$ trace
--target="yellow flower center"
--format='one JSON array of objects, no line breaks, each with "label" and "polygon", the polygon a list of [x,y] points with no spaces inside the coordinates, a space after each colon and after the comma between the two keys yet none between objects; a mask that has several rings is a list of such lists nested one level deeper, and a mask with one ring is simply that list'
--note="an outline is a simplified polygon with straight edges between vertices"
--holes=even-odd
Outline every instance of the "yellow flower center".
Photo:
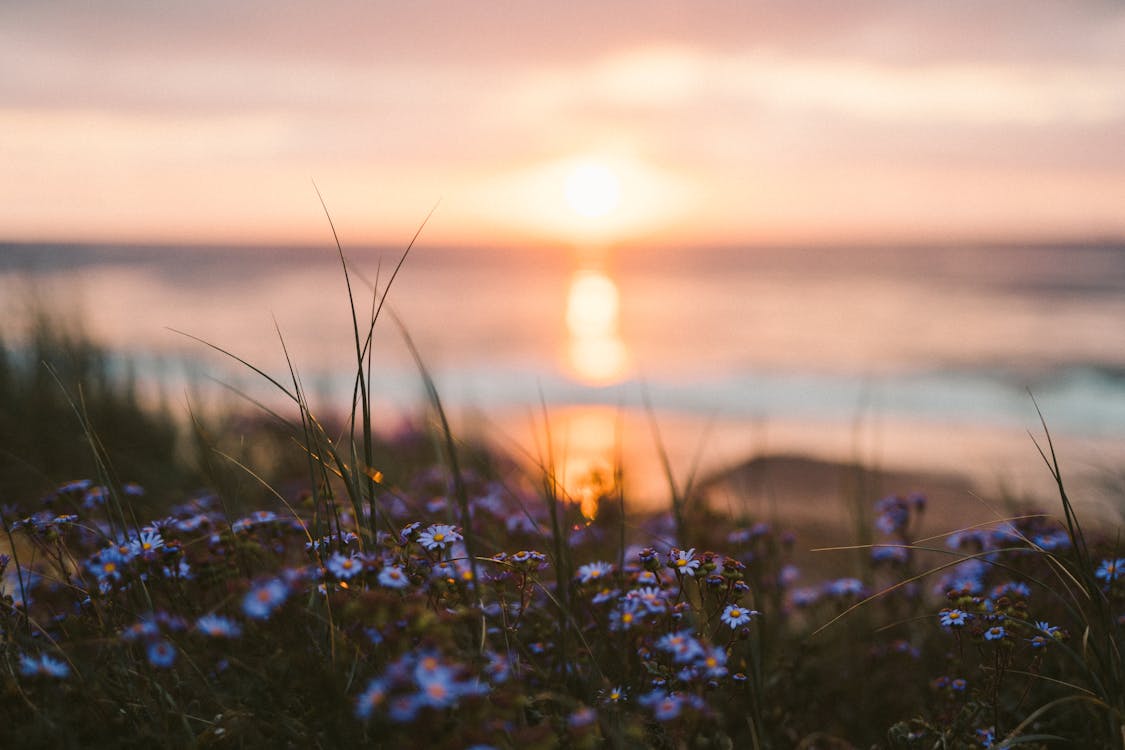
[{"label": "yellow flower center", "polygon": [[438,542],[442,542],[445,538],[445,534],[441,533],[435,533],[432,537],[434,541]]}]

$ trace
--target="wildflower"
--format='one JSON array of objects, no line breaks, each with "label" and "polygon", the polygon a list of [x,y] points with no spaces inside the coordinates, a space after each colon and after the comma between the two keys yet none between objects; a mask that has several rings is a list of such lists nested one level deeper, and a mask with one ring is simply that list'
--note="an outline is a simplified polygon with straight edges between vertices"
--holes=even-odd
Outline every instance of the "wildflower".
[{"label": "wildflower", "polygon": [[386,701],[388,690],[386,680],[375,678],[370,681],[365,689],[357,698],[355,712],[356,717],[365,721],[370,719],[375,710]]},{"label": "wildflower", "polygon": [[1041,621],[1035,623],[1035,630],[1056,639],[1059,638],[1063,638],[1062,631],[1059,630],[1059,626]]},{"label": "wildflower", "polygon": [[152,638],[158,636],[160,632],[158,623],[150,617],[146,617],[124,629],[121,634],[122,640],[129,641]]},{"label": "wildflower", "polygon": [[641,698],[642,705],[652,708],[655,718],[659,721],[669,721],[678,717],[682,711],[684,701],[679,694],[665,694],[659,690],[655,690]]},{"label": "wildflower", "polygon": [[404,544],[413,541],[417,538],[417,535],[422,526],[421,522],[412,522],[402,528],[399,534],[400,541]]},{"label": "wildflower", "polygon": [[289,594],[289,589],[283,581],[275,578],[253,588],[247,593],[243,600],[243,610],[246,615],[254,619],[268,619],[274,611],[284,603]]},{"label": "wildflower", "polygon": [[547,560],[546,555],[538,551],[522,550],[515,553],[508,558],[508,561],[517,568],[525,570],[539,570]]},{"label": "wildflower", "polygon": [[907,562],[909,558],[909,550],[903,546],[877,545],[871,549],[871,557],[874,562],[888,562],[902,564]]},{"label": "wildflower", "polygon": [[93,484],[92,480],[86,479],[74,480],[64,483],[58,487],[56,491],[60,494],[75,493],[83,493],[90,488]]},{"label": "wildflower", "polygon": [[390,588],[397,589],[402,589],[409,585],[409,580],[402,568],[396,565],[385,566],[379,574],[377,579],[380,585]]},{"label": "wildflower", "polygon": [[581,583],[587,583],[601,578],[609,574],[613,571],[613,566],[607,562],[591,562],[578,568],[577,575]]},{"label": "wildflower", "polygon": [[388,714],[392,721],[399,723],[407,723],[413,721],[417,715],[420,705],[414,696],[398,696],[390,701],[388,708]]},{"label": "wildflower", "polygon": [[344,555],[339,552],[336,552],[324,563],[328,570],[339,580],[349,580],[358,574],[363,571],[363,562],[359,557]]},{"label": "wildflower", "polygon": [[153,528],[147,528],[142,530],[138,538],[134,539],[129,542],[129,548],[133,555],[145,555],[159,549],[164,546],[164,541],[159,531]]},{"label": "wildflower", "polygon": [[446,524],[434,524],[429,527],[418,535],[417,540],[424,548],[431,551],[436,550],[443,550],[453,543],[462,539],[461,535],[453,526]]},{"label": "wildflower", "polygon": [[728,544],[735,545],[747,543],[752,540],[753,536],[750,529],[743,528],[741,529],[737,529],[729,533],[727,537]]},{"label": "wildflower", "polygon": [[159,571],[159,574],[166,579],[173,580],[192,580],[194,576],[190,565],[186,560],[181,558],[173,566],[162,566]]},{"label": "wildflower", "polygon": [[705,649],[704,653],[699,661],[699,665],[703,670],[705,676],[709,678],[720,678],[726,675],[728,671],[726,667],[727,654],[724,649],[717,647],[710,647]]},{"label": "wildflower", "polygon": [[238,638],[241,634],[241,627],[231,619],[215,614],[207,614],[200,617],[195,624],[196,631],[206,636],[218,638]]},{"label": "wildflower", "polygon": [[860,597],[865,595],[866,589],[863,583],[859,579],[853,578],[843,578],[830,582],[826,587],[826,591],[829,595],[840,597],[853,596]]},{"label": "wildflower", "polygon": [[152,666],[159,668],[170,668],[174,663],[177,656],[177,652],[174,646],[166,640],[161,639],[150,642],[146,648],[146,655],[149,662]]},{"label": "wildflower", "polygon": [[446,668],[442,667],[429,674],[423,679],[419,679],[419,687],[418,700],[420,704],[436,708],[445,708],[453,705],[457,701],[458,695],[457,687],[453,680],[453,674]]},{"label": "wildflower", "polygon": [[1022,598],[1027,599],[1031,594],[1030,586],[1023,582],[1009,582],[999,585],[993,588],[991,594],[993,598],[999,598],[1003,596]]},{"label": "wildflower", "polygon": [[1070,544],[1070,539],[1065,530],[1060,529],[1049,533],[1034,536],[1031,540],[1032,544],[1044,551],[1051,551],[1062,548],[1067,548]]},{"label": "wildflower", "polygon": [[630,591],[625,595],[628,599],[636,601],[643,605],[648,612],[655,613],[661,613],[667,610],[667,604],[665,598],[665,592],[661,589],[654,587],[644,587]]},{"label": "wildflower", "polygon": [[995,741],[995,727],[989,727],[987,728],[979,728],[975,730],[977,739],[980,743],[981,747],[986,748],[991,748]]},{"label": "wildflower", "polygon": [[1102,561],[1095,573],[1096,577],[1109,583],[1113,582],[1118,576],[1122,570],[1125,570],[1125,559],[1121,558],[1111,560],[1107,559]]},{"label": "wildflower", "polygon": [[622,600],[618,607],[611,611],[610,616],[610,626],[611,630],[627,630],[636,625],[640,614],[641,604],[635,600],[627,598]]},{"label": "wildflower", "polygon": [[815,587],[802,587],[792,591],[791,596],[791,601],[794,606],[800,608],[808,607],[816,603],[821,598],[821,591]]},{"label": "wildflower", "polygon": [[999,625],[995,625],[984,632],[984,638],[989,641],[1002,640],[1006,635],[1006,631],[1004,627]]},{"label": "wildflower", "polygon": [[581,706],[569,715],[567,722],[568,727],[572,729],[579,729],[584,728],[594,723],[597,718],[596,712],[591,708],[587,706]]},{"label": "wildflower", "polygon": [[971,617],[971,615],[959,609],[943,609],[940,614],[940,622],[942,626],[959,628],[965,625]]},{"label": "wildflower", "polygon": [[610,601],[617,597],[620,593],[619,589],[614,589],[607,587],[605,587],[592,597],[591,602],[595,604],[601,604],[607,601]]},{"label": "wildflower", "polygon": [[880,515],[876,521],[877,528],[884,533],[889,534],[895,533],[905,527],[909,520],[910,510],[908,502],[895,494],[884,498],[876,502],[875,509]]},{"label": "wildflower", "polygon": [[732,604],[727,606],[719,618],[733,630],[750,622],[752,618],[760,613],[756,611],[744,608],[737,605]]},{"label": "wildflower", "polygon": [[99,485],[90,487],[85,493],[83,501],[83,508],[90,510],[100,505],[104,505],[109,497],[109,492],[107,488]]},{"label": "wildflower", "polygon": [[624,687],[619,685],[602,691],[599,695],[601,702],[605,704],[619,704],[627,699],[627,693]]},{"label": "wildflower", "polygon": [[691,548],[685,552],[674,547],[669,554],[669,559],[668,566],[680,574],[694,576],[701,564],[700,560],[695,558],[695,548]]},{"label": "wildflower", "polygon": [[63,679],[69,676],[70,670],[68,664],[47,654],[41,654],[38,658],[28,655],[20,655],[20,673],[26,677],[42,676],[58,679]]},{"label": "wildflower", "polygon": [[703,645],[692,635],[691,629],[667,634],[659,639],[655,644],[658,649],[673,654],[674,660],[678,663],[689,663],[704,653]]},{"label": "wildflower", "polygon": [[949,684],[950,688],[955,692],[964,692],[967,687],[967,681],[963,678],[953,678]]},{"label": "wildflower", "polygon": [[493,652],[488,654],[488,661],[485,667],[485,672],[493,684],[501,684],[505,682],[510,678],[511,670],[508,660],[502,655]]},{"label": "wildflower", "polygon": [[248,516],[237,520],[232,524],[231,529],[236,534],[250,529],[255,526],[277,521],[278,519],[277,515],[271,511],[260,510],[252,513]]},{"label": "wildflower", "polygon": [[93,555],[86,563],[87,568],[96,578],[99,583],[106,586],[121,579],[121,572],[126,560],[115,547],[108,547]]}]

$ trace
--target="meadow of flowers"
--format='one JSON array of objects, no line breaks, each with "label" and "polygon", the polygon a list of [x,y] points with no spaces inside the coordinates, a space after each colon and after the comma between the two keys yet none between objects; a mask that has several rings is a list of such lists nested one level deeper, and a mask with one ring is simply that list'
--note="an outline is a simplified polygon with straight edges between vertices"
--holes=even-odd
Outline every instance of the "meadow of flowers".
[{"label": "meadow of flowers", "polygon": [[[865,548],[854,574],[812,582],[789,559],[798,539],[759,520],[724,518],[690,507],[678,529],[671,513],[632,517],[608,494],[592,522],[547,483],[536,491],[464,468],[458,482],[468,502],[461,508],[447,468],[435,463],[396,487],[375,481],[372,506],[357,508],[326,485],[236,517],[216,494],[199,494],[157,515],[148,515],[144,488],[82,480],[64,483],[34,507],[5,506],[0,661],[4,693],[0,731],[18,747],[206,746],[383,747],[934,747],[1105,746],[1120,742],[1121,678],[1118,627],[1125,563],[1107,547],[1088,546],[1079,529],[1037,514],[924,541],[912,537],[926,500],[920,496],[882,498],[875,503],[877,544]],[[831,550],[842,572],[856,555]]]},{"label": "meadow of flowers", "polygon": [[[111,436],[98,434],[112,419],[96,411],[81,371],[44,389],[37,373],[0,368],[6,415],[55,391],[65,396],[47,420],[25,410],[0,422],[5,478],[32,462],[17,455],[29,436],[77,430],[87,463],[60,463],[89,473],[33,495],[27,473],[0,497],[0,747],[174,747],[657,748],[847,748],[1122,747],[1125,742],[1125,672],[1120,645],[1125,613],[1125,555],[1114,535],[1084,532],[1047,439],[1044,476],[1060,497],[1056,513],[1024,513],[986,525],[919,539],[927,503],[922,495],[871,497],[874,544],[847,546],[857,530],[839,529],[841,548],[820,551],[815,567],[796,563],[809,545],[770,519],[725,515],[671,486],[668,512],[637,512],[624,499],[619,481],[602,481],[592,519],[565,492],[550,464],[527,470],[454,439],[426,368],[421,366],[434,424],[378,443],[370,406],[371,336],[380,300],[365,327],[356,319],[356,396],[343,426],[327,427],[311,411],[294,368],[288,386],[249,365],[293,401],[294,415],[268,412],[292,454],[285,471],[268,473],[211,443],[200,462],[219,462],[246,481],[222,481],[222,472],[176,473],[167,445],[140,464],[161,488],[131,482],[119,452],[171,428],[103,388],[131,418]],[[207,492],[179,490],[169,476],[213,479]],[[249,442],[279,433],[257,430]]]}]

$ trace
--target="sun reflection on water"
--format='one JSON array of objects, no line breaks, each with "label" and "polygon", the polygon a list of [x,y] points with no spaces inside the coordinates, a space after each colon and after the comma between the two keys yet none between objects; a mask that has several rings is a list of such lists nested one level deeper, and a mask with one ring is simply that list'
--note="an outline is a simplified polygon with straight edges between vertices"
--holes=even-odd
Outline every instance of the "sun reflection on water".
[{"label": "sun reflection on water", "polygon": [[604,385],[619,381],[628,373],[628,353],[619,331],[619,293],[615,283],[603,270],[581,269],[574,274],[571,280],[567,299],[566,320],[568,335],[567,365],[574,375],[587,384]]}]

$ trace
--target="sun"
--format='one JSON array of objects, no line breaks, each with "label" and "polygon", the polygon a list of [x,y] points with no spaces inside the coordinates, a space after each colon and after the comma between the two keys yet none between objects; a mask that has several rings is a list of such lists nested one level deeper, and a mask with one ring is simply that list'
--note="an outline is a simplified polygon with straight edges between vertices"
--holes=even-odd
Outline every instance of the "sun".
[{"label": "sun", "polygon": [[571,170],[566,180],[566,198],[571,208],[579,215],[589,218],[603,217],[611,213],[617,208],[620,198],[620,183],[614,172],[602,164],[594,163],[585,163],[577,166]]}]

